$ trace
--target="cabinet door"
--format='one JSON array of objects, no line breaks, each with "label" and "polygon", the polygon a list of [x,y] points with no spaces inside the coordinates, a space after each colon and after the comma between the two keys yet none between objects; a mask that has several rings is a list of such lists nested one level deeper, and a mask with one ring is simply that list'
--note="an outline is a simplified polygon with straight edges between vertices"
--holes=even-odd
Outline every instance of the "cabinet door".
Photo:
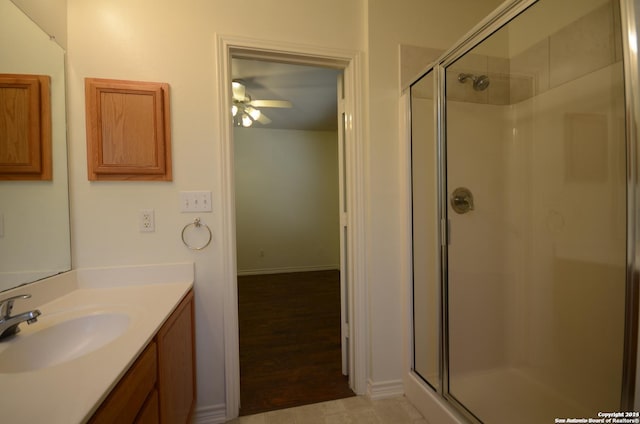
[{"label": "cabinet door", "polygon": [[196,396],[195,375],[194,322],[194,310],[193,293],[191,290],[158,333],[157,337],[158,355],[160,418],[161,424],[184,424],[189,422],[194,408]]},{"label": "cabinet door", "polygon": [[141,410],[136,419],[135,424],[159,424],[159,409],[158,392],[157,390],[153,390]]},{"label": "cabinet door", "polygon": [[141,180],[172,181],[171,161],[169,84],[163,83],[87,78],[85,84],[87,132],[88,175],[89,180]]},{"label": "cabinet door", "polygon": [[92,424],[133,423],[140,410],[144,404],[149,394],[154,388],[156,381],[156,370],[157,366],[156,357],[156,344],[151,342],[144,352],[143,352],[96,412],[88,423]]}]

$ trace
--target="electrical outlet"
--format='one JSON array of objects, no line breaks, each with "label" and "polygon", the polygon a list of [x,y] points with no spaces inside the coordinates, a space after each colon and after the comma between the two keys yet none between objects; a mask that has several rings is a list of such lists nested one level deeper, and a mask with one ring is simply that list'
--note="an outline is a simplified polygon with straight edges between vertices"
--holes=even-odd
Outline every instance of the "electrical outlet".
[{"label": "electrical outlet", "polygon": [[154,209],[141,209],[139,212],[139,232],[155,232],[155,224]]}]

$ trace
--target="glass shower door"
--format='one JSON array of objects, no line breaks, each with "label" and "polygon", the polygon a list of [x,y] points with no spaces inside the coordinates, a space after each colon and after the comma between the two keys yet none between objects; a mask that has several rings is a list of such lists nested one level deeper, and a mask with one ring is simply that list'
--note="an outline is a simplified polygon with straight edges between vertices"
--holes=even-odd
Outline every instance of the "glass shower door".
[{"label": "glass shower door", "polygon": [[440,265],[438,232],[440,224],[438,214],[437,202],[432,201],[438,197],[438,164],[437,145],[435,133],[434,72],[430,71],[411,87],[411,113],[422,119],[413,119],[411,125],[412,222],[413,282],[413,370],[434,389],[439,391],[441,387],[441,355],[440,342],[442,321],[441,316],[441,292]]},{"label": "glass shower door", "polygon": [[448,325],[446,394],[479,420],[487,424],[516,423],[553,423],[555,418],[597,418],[598,411],[620,411],[625,317],[626,202],[623,68],[621,61],[617,2],[574,0],[541,0],[446,67],[446,183],[450,232],[447,260],[446,316]]}]

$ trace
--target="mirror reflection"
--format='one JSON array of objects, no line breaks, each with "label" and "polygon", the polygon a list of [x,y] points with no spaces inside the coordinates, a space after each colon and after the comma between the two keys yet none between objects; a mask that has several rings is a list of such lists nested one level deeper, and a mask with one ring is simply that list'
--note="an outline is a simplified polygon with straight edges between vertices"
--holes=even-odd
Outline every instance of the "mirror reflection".
[{"label": "mirror reflection", "polygon": [[[0,73],[46,75],[50,77],[51,83],[52,156],[53,168],[53,178],[49,181],[0,181],[0,291],[5,290],[69,270],[71,266],[67,164],[65,106],[65,51],[9,0],[0,0]],[[2,125],[2,114],[8,111],[0,111],[0,125]]]}]

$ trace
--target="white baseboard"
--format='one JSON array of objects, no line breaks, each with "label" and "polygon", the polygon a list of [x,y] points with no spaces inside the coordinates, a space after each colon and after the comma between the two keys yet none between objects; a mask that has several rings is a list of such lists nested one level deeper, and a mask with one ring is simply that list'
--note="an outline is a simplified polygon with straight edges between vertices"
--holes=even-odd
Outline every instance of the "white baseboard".
[{"label": "white baseboard", "polygon": [[308,266],[292,267],[270,268],[258,269],[242,270],[238,270],[237,275],[240,276],[256,275],[271,274],[288,273],[301,272],[320,271],[335,270],[339,270],[339,265],[319,265],[317,266]]},{"label": "white baseboard", "polygon": [[192,424],[221,424],[227,422],[226,411],[226,404],[219,404],[217,405],[207,406],[201,407],[196,409],[192,422]]},{"label": "white baseboard", "polygon": [[402,380],[394,380],[382,382],[374,382],[370,380],[368,382],[367,395],[373,400],[375,400],[405,395],[404,394],[404,385]]}]

